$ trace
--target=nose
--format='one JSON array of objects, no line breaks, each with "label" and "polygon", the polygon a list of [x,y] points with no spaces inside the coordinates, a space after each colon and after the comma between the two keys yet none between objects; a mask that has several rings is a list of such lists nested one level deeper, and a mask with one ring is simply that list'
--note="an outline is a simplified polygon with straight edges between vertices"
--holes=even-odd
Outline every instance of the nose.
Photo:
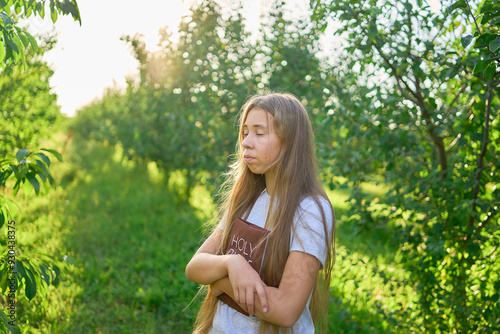
[{"label": "nose", "polygon": [[242,146],[246,149],[250,149],[253,148],[253,143],[250,138],[251,138],[251,136],[249,133],[244,139],[242,142]]}]

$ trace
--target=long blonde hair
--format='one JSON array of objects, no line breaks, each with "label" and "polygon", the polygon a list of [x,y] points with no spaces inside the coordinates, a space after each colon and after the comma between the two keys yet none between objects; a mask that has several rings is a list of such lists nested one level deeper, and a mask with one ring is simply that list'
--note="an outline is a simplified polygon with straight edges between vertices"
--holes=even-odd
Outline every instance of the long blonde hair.
[{"label": "long blonde hair", "polygon": [[[271,231],[264,261],[262,266],[263,280],[268,286],[278,287],[281,280],[289,253],[291,235],[293,231],[293,222],[300,204],[304,198],[309,197],[315,201],[321,213],[324,229],[327,257],[323,268],[318,275],[314,288],[310,306],[310,311],[316,327],[323,331],[327,324],[328,301],[331,273],[335,259],[335,220],[332,207],[333,227],[329,230],[323,206],[320,202],[321,198],[330,203],[319,179],[316,161],[312,128],[306,111],[302,104],[291,94],[272,93],[251,97],[242,108],[239,121],[240,129],[236,156],[237,160],[231,167],[225,186],[225,191],[219,213],[225,227],[217,253],[222,255],[228,247],[232,227],[236,217],[242,217],[249,212],[257,199],[266,187],[264,174],[253,174],[244,162],[242,142],[244,138],[242,128],[250,111],[254,108],[261,108],[272,115],[275,129],[281,140],[281,149],[277,161],[268,168],[273,170],[275,177],[273,191],[271,195],[269,212],[265,227]],[[196,319],[194,333],[206,333],[211,329],[218,302],[207,290],[207,294]],[[261,320],[259,333],[279,332],[280,327]]]}]

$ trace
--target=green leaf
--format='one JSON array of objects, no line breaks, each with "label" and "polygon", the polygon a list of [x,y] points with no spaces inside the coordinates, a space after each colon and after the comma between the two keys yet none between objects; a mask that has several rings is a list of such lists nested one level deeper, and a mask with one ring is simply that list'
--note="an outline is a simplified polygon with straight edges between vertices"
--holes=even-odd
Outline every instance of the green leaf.
[{"label": "green leaf", "polygon": [[475,66],[473,72],[473,74],[477,74],[482,72],[488,65],[489,63],[493,61],[493,59],[486,59],[488,60],[483,60],[478,62]]},{"label": "green leaf", "polygon": [[496,71],[496,66],[495,62],[491,62],[485,69],[483,75],[484,78],[489,81],[493,79],[495,75]]},{"label": "green leaf", "polygon": [[0,310],[0,318],[1,320],[9,331],[10,331],[11,334],[21,334],[20,328],[19,327],[14,325],[15,326],[10,325],[8,321],[12,321],[7,318],[7,315],[2,311],[4,310]]},{"label": "green leaf", "polygon": [[40,150],[46,151],[52,153],[61,163],[63,160],[62,155],[58,152],[57,151],[52,149],[47,149],[43,148]]},{"label": "green leaf", "polygon": [[18,47],[14,41],[13,38],[15,38],[18,40],[17,36],[12,33],[7,33],[5,30],[4,32],[4,39],[8,46],[13,51],[17,54],[19,54],[19,50]]},{"label": "green leaf", "polygon": [[19,149],[16,154],[16,159],[20,162],[26,158],[29,154],[29,150],[27,149]]},{"label": "green leaf", "polygon": [[29,40],[26,35],[26,34],[21,32],[21,33],[18,34],[25,48],[27,48],[30,44]]},{"label": "green leaf", "polygon": [[47,166],[48,167],[50,167],[50,163],[51,163],[49,158],[43,153],[39,152],[41,153],[38,153],[39,156]]},{"label": "green leaf", "polygon": [[5,56],[5,52],[4,45],[1,39],[0,41],[0,67],[1,69]]},{"label": "green leaf", "polygon": [[42,181],[45,181],[46,175],[50,174],[45,163],[40,160],[37,159],[36,162],[37,168],[38,166],[37,174],[41,177]]},{"label": "green leaf", "polygon": [[426,47],[426,50],[434,50],[434,43],[433,43],[429,41],[425,41],[424,43]]},{"label": "green leaf", "polygon": [[7,13],[11,12],[9,11],[10,7],[8,3],[7,4],[6,0],[0,0],[0,8]]},{"label": "green leaf", "polygon": [[423,81],[425,80],[426,76],[424,72],[421,68],[420,66],[422,62],[422,60],[417,60],[411,67],[413,72],[415,76],[419,78]]},{"label": "green leaf", "polygon": [[36,180],[36,176],[32,174],[28,174],[27,180],[28,178],[28,180],[31,184],[35,190],[37,194],[39,193],[40,189],[40,185],[37,179]]},{"label": "green leaf", "polygon": [[40,267],[42,279],[44,280],[47,285],[50,285],[50,277],[49,272],[50,272],[49,268],[45,265],[44,264],[40,264],[39,267]]},{"label": "green leaf", "polygon": [[[9,29],[13,22],[9,15],[6,14],[2,12],[0,12],[0,15],[4,23],[4,26],[7,28],[5,29]],[[4,7],[1,8],[4,10]]]},{"label": "green leaf", "polygon": [[54,8],[54,10],[51,10],[51,18],[53,23],[55,23],[57,20],[57,12]]},{"label": "green leaf", "polygon": [[451,68],[444,70],[440,73],[439,78],[442,80],[449,80],[449,79],[454,77],[459,73],[456,68]]},{"label": "green leaf", "polygon": [[12,195],[16,196],[19,191],[19,190],[21,187],[21,181],[17,180],[16,183],[12,189]]},{"label": "green leaf", "polygon": [[54,185],[54,180],[51,174],[48,174],[47,176],[49,180],[49,183],[50,185]]},{"label": "green leaf", "polygon": [[33,190],[33,187],[29,184],[31,183],[26,182],[24,184],[23,182],[22,188],[23,186],[23,190],[26,196],[29,196]]},{"label": "green leaf", "polygon": [[26,48],[29,46],[29,40],[25,34],[25,32],[21,29],[17,27],[16,28],[17,34],[19,37],[25,49]]},{"label": "green leaf", "polygon": [[[45,8],[44,3],[37,3],[37,10],[41,18],[44,19],[45,15]],[[41,6],[38,6],[39,5]]]},{"label": "green leaf", "polygon": [[489,49],[493,52],[497,52],[500,48],[500,36],[497,36],[496,38],[489,43]]},{"label": "green leaf", "polygon": [[467,8],[467,5],[465,1],[463,0],[459,0],[453,4],[448,8],[448,12],[450,13],[455,10],[459,8]]},{"label": "green leaf", "polygon": [[77,20],[81,25],[81,19],[79,9],[76,1],[66,1],[62,3],[57,4],[59,5],[58,6],[62,11],[65,15],[70,14],[76,22]]},{"label": "green leaf", "polygon": [[485,12],[481,20],[481,24],[483,24],[483,25],[495,18],[499,17],[499,15],[500,13],[496,12]]},{"label": "green leaf", "polygon": [[43,173],[43,170],[41,166],[45,165],[41,162],[41,160],[36,159],[36,161],[34,162],[30,161],[30,162],[28,165],[28,167],[33,174],[39,174]]},{"label": "green leaf", "polygon": [[36,280],[31,270],[30,269],[25,267],[27,274],[25,277],[25,285],[26,285],[25,289],[25,293],[29,300],[33,299],[37,293],[37,289]]},{"label": "green leaf", "polygon": [[0,270],[0,291],[1,293],[5,293],[7,291],[9,283],[7,280],[7,273],[3,271],[5,267],[5,261],[0,267],[3,270]]},{"label": "green leaf", "polygon": [[[25,283],[25,293],[27,297],[31,300],[36,294],[37,288],[36,284],[36,280],[30,268],[32,267],[28,260],[16,260],[16,269],[19,283],[24,277]],[[25,264],[22,263],[25,262]]]},{"label": "green leaf", "polygon": [[368,34],[367,32],[368,37],[374,38],[378,35],[378,31],[377,26],[374,20],[371,20],[368,29]]},{"label": "green leaf", "polygon": [[497,36],[496,34],[484,33],[486,34],[483,34],[477,38],[474,44],[474,48],[486,48],[489,44],[490,42],[494,40]]},{"label": "green leaf", "polygon": [[52,281],[52,286],[53,284],[56,288],[59,285],[60,281],[60,270],[58,266],[56,265],[53,266],[53,270],[55,274],[55,275]]},{"label": "green leaf", "polygon": [[37,52],[38,48],[38,45],[36,39],[28,32],[26,32],[26,36],[27,36],[30,42],[31,46],[32,47],[34,52]]},{"label": "green leaf", "polygon": [[33,11],[33,7],[29,6],[28,5],[26,9],[25,7],[25,17],[29,17],[31,16]]},{"label": "green leaf", "polygon": [[22,277],[24,277],[26,274],[24,267],[24,266],[20,260],[17,260],[15,264],[15,272],[19,273],[18,274],[18,281],[21,281]]},{"label": "green leaf", "polygon": [[3,209],[4,208],[0,208],[0,229],[3,226],[6,220],[6,215]]},{"label": "green leaf", "polygon": [[466,48],[471,42],[473,40],[473,36],[472,35],[469,35],[461,37],[461,43],[462,47]]},{"label": "green leaf", "polygon": [[[483,13],[495,11],[500,11],[500,4],[496,3],[487,2],[481,7],[480,11],[481,15]],[[496,15],[500,15],[500,12],[499,14]]]}]

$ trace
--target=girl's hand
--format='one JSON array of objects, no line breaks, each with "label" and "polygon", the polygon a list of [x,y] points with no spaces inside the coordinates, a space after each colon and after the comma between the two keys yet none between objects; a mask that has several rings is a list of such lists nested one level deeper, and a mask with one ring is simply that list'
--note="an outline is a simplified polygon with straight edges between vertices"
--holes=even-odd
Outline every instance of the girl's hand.
[{"label": "girl's hand", "polygon": [[234,293],[235,301],[244,306],[246,306],[246,310],[251,316],[255,314],[255,294],[256,292],[260,300],[263,311],[267,312],[268,307],[267,298],[265,290],[266,284],[261,279],[259,275],[251,266],[244,257],[237,255],[232,255],[228,257],[226,264],[227,266],[228,276]]}]

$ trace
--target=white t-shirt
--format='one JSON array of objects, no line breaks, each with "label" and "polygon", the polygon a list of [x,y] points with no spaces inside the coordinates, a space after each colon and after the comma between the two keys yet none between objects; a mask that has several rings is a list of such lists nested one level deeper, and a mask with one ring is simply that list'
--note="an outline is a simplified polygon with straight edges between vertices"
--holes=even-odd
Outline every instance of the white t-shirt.
[{"label": "white t-shirt", "polygon": [[[324,265],[328,251],[325,247],[325,241],[324,230],[320,211],[315,201],[311,198],[306,198],[300,203],[300,207],[295,216],[294,222],[295,234],[292,231],[290,251],[300,251],[313,255]],[[210,333],[253,334],[258,332],[260,323],[260,319],[256,317],[249,317],[242,314],[220,301],[219,301],[212,328]],[[264,228],[267,217],[270,201],[270,196],[265,189],[257,200],[246,219],[247,221]],[[310,296],[305,308],[297,322],[292,327],[294,333],[314,333],[315,329],[309,309],[311,297]],[[331,231],[333,223],[333,219],[329,204],[325,199],[321,198],[320,201],[324,212],[329,231]]]}]

